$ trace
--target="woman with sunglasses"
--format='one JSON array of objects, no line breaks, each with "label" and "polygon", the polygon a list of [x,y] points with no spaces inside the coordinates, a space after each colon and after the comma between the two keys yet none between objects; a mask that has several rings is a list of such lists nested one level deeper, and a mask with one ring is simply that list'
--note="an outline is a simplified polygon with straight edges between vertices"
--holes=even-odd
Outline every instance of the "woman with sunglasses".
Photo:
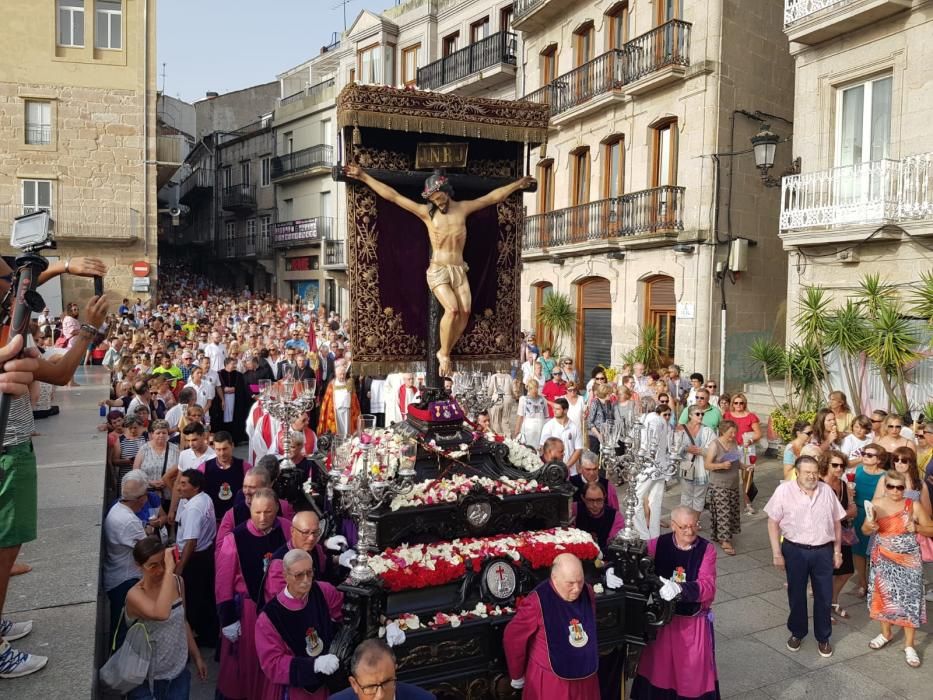
[{"label": "woman with sunglasses", "polygon": [[857,576],[857,584],[856,595],[861,598],[866,596],[867,587],[867,558],[870,541],[868,535],[863,533],[862,526],[866,518],[866,514],[864,506],[865,501],[871,501],[875,496],[878,485],[884,473],[884,464],[887,458],[887,452],[878,443],[870,443],[863,448],[861,458],[862,462],[856,469],[854,477],[855,491],[854,496],[857,510],[854,525],[858,541],[852,545],[853,560]]},{"label": "woman with sunglasses", "polygon": [[716,382],[712,380],[708,380],[705,384],[705,388],[709,394],[709,405],[714,406],[718,404],[719,400],[719,395],[717,392],[717,386]]},{"label": "woman with sunglasses", "polygon": [[717,438],[714,430],[702,424],[703,411],[695,407],[690,407],[688,415],[688,421],[684,428],[687,438],[687,443],[684,457],[680,464],[680,475],[682,479],[680,505],[690,508],[697,516],[697,529],[700,529],[699,518],[705,506],[709,479],[708,473],[704,465],[705,454],[706,448]]},{"label": "woman with sunglasses", "polygon": [[[737,441],[740,448],[746,448],[749,466],[754,466],[756,459],[755,446],[762,436],[759,416],[747,409],[748,402],[744,393],[739,392],[732,396],[730,410],[724,414],[724,418],[735,422],[737,426]],[[756,512],[749,499],[746,492],[744,496],[746,515],[752,515]]]},{"label": "woman with sunglasses", "polygon": [[[905,474],[906,482],[905,498],[921,505],[927,515],[931,515],[931,503],[928,485],[924,483],[924,479],[918,467],[916,455],[911,448],[901,446],[889,453],[888,461],[888,469]],[[879,483],[874,494],[876,498],[884,494],[883,484]]]},{"label": "woman with sunglasses", "polygon": [[786,446],[783,455],[783,480],[787,481],[792,480],[796,480],[796,470],[795,466],[796,460],[801,454],[802,449],[810,442],[813,434],[813,429],[811,423],[805,420],[798,420],[794,423],[793,430],[794,437]]},{"label": "woman with sunglasses", "polygon": [[881,649],[894,639],[892,626],[903,627],[905,639],[904,653],[907,666],[918,668],[921,662],[914,645],[915,629],[926,622],[926,603],[924,596],[922,561],[916,533],[933,537],[933,521],[919,504],[904,496],[908,489],[907,473],[891,469],[885,475],[882,482],[883,494],[872,501],[872,508],[861,529],[864,534],[873,535],[868,592],[868,608],[870,617],[880,623],[881,633],[868,643],[871,649]]},{"label": "woman with sunglasses", "polygon": [[[819,473],[822,481],[830,486],[846,513],[846,519],[842,521],[843,539],[841,547],[842,563],[833,570],[833,579],[831,608],[835,616],[844,619],[849,618],[849,613],[839,605],[838,600],[840,592],[854,572],[854,566],[851,542],[855,535],[852,522],[857,512],[854,496],[854,482],[847,482],[844,477],[848,462],[844,454],[836,449],[822,454],[819,464]],[[845,540],[849,536],[849,543]]]},{"label": "woman with sunglasses", "polygon": [[884,449],[890,453],[899,447],[907,447],[915,451],[916,447],[912,441],[901,435],[901,431],[904,427],[904,421],[900,416],[893,414],[889,414],[885,419],[883,425],[883,434],[877,441]]}]

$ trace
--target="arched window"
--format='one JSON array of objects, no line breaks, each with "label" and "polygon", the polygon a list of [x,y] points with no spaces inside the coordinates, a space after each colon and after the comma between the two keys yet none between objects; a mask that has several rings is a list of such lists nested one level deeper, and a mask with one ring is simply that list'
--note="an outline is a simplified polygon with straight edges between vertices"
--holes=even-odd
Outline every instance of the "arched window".
[{"label": "arched window", "polygon": [[645,314],[644,323],[655,326],[658,331],[658,348],[660,352],[670,358],[674,357],[676,329],[676,300],[674,278],[664,275],[658,275],[645,280]]},{"label": "arched window", "polygon": [[533,291],[534,297],[531,322],[532,327],[535,329],[536,338],[539,344],[544,341],[543,328],[538,320],[538,311],[543,305],[548,296],[554,292],[553,285],[549,282],[539,282],[533,285]]},{"label": "arched window", "polygon": [[577,313],[576,356],[577,366],[582,376],[588,376],[593,367],[599,364],[608,365],[611,361],[611,351],[612,341],[611,324],[612,306],[609,281],[602,277],[589,277],[577,283]]}]

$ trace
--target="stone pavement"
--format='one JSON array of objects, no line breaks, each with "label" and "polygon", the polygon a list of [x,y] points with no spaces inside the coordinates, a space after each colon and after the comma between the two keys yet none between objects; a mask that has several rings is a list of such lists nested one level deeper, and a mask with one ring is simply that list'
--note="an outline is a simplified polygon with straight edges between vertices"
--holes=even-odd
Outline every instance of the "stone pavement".
[{"label": "stone pavement", "polygon": [[[806,695],[846,700],[912,698],[927,700],[933,696],[933,627],[929,622],[918,631],[915,646],[923,661],[920,669],[910,669],[904,661],[902,634],[898,633],[894,642],[879,651],[870,650],[867,643],[880,632],[879,625],[868,618],[865,601],[850,594],[853,586],[850,582],[839,600],[852,617],[834,624],[832,642],[835,652],[829,660],[820,657],[811,631],[798,652],[790,652],[785,645],[789,633],[786,627],[788,609],[783,573],[773,567],[767,529],[767,518],[761,511],[781,477],[781,466],[778,460],[765,460],[757,465],[756,483],[760,491],[754,505],[759,512],[753,516],[742,515],[742,532],[735,540],[737,555],[729,558],[717,545],[717,592],[714,604],[716,651],[721,693],[724,698],[794,700]],[[679,503],[679,486],[674,486],[664,496],[667,510]],[[709,535],[709,515],[705,512],[701,519],[702,535]]]}]

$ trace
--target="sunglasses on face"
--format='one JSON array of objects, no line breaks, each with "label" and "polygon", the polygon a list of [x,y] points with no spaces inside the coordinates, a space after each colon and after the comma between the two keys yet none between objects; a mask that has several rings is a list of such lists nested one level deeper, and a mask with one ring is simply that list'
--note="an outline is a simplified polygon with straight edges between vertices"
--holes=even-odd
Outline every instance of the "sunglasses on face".
[{"label": "sunglasses on face", "polygon": [[746,402],[744,401],[739,400],[737,401],[733,401],[733,405],[746,405]]},{"label": "sunglasses on face", "polygon": [[834,468],[844,468],[846,465],[842,463],[836,462],[832,462],[831,461],[830,466]]},{"label": "sunglasses on face", "polygon": [[865,452],[863,456],[866,458],[870,458],[875,459],[879,458],[879,455],[875,453],[869,453]]},{"label": "sunglasses on face", "polygon": [[895,463],[897,463],[910,464],[910,460],[905,458],[899,457],[895,457],[893,461]]},{"label": "sunglasses on face", "polygon": [[906,486],[901,484],[896,484],[886,483],[885,486],[888,489],[894,490],[902,492],[906,490]]},{"label": "sunglasses on face", "polygon": [[599,376],[595,377],[596,381],[606,381],[606,377],[602,376],[603,377]]}]

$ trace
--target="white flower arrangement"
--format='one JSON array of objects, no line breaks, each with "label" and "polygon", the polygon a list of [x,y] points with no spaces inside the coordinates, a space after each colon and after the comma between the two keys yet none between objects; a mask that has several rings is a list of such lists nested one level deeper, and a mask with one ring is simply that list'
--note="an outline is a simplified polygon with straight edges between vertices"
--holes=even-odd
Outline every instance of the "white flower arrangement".
[{"label": "white flower arrangement", "polygon": [[417,483],[411,492],[396,496],[389,506],[392,511],[412,507],[456,502],[460,496],[468,493],[477,485],[488,494],[501,498],[514,495],[549,491],[548,486],[540,485],[536,480],[514,479],[502,476],[497,481],[486,477],[454,474],[442,479]]},{"label": "white flower arrangement", "polygon": [[541,459],[535,450],[511,438],[506,437],[503,441],[508,450],[508,458],[512,466],[530,472],[537,472],[542,468],[543,464]]}]

